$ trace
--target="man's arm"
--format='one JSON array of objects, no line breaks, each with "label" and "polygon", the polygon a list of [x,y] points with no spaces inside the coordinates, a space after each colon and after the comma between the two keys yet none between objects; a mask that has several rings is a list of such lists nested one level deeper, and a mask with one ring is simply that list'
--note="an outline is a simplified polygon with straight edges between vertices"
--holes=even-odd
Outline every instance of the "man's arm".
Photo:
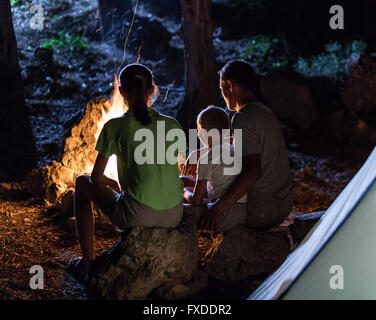
[{"label": "man's arm", "polygon": [[222,198],[217,202],[203,215],[201,219],[200,224],[204,227],[211,230],[216,230],[219,226],[219,224],[223,217],[224,212],[234,203],[251,190],[254,185],[262,176],[260,155],[252,155],[244,156],[242,160],[242,169],[241,173],[237,176],[232,184],[228,190]]},{"label": "man's arm", "polygon": [[202,201],[206,193],[207,189],[207,180],[197,180],[194,188],[193,192],[191,192],[185,188],[184,193],[184,197],[190,204],[194,206],[198,206],[202,204]]},{"label": "man's arm", "polygon": [[221,199],[224,207],[227,208],[229,207],[243,196],[250,191],[256,182],[260,179],[262,175],[261,166],[260,155],[249,155],[243,157],[242,162],[242,169],[241,173],[237,176],[231,186],[225,194]]}]

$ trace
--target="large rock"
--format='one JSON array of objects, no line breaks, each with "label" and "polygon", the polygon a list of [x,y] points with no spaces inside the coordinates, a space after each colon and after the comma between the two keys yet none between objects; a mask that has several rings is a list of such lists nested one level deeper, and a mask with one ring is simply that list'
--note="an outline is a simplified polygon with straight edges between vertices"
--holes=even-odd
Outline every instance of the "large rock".
[{"label": "large rock", "polygon": [[242,226],[237,226],[224,235],[224,239],[215,250],[213,257],[208,263],[204,271],[214,278],[220,280],[227,282],[232,282],[248,278],[250,276],[270,273],[277,269],[283,262],[290,252],[290,241],[287,235],[287,228],[281,228],[281,230],[276,232],[267,232],[259,231]]},{"label": "large rock", "polygon": [[53,161],[51,163],[41,168],[34,169],[26,175],[26,190],[31,194],[44,197],[48,204],[58,204],[55,202],[58,202],[66,192],[73,189],[74,185],[74,180],[77,175],[75,173],[71,168],[64,166],[61,162]]},{"label": "large rock", "polygon": [[325,118],[329,115],[340,110],[344,110],[345,108],[342,100],[341,93],[340,83],[336,79],[322,76],[311,76],[306,78],[306,82],[311,94],[313,101],[317,108],[318,116],[321,118]]},{"label": "large rock", "polygon": [[133,228],[128,235],[123,237],[109,250],[100,256],[94,261],[88,283],[89,296],[97,298],[114,299],[146,299],[152,292],[160,298],[167,299],[181,299],[203,288],[200,284],[206,285],[205,278],[196,269],[198,261],[198,241],[195,227],[193,223],[183,223],[175,229],[149,228]]},{"label": "large rock", "polygon": [[58,161],[54,161],[41,168],[34,169],[26,175],[26,185],[27,191],[31,194],[44,197],[47,205],[58,206],[68,206],[67,199],[74,199],[71,195],[73,190],[76,177],[82,174],[91,172],[97,153],[95,150],[95,146],[99,133],[107,119],[105,116],[109,111],[112,102],[104,98],[100,98],[89,102],[84,112],[72,118],[69,124],[70,130],[63,143],[61,152]]},{"label": "large rock", "polygon": [[303,78],[296,76],[287,75],[277,71],[272,71],[262,78],[261,83],[262,93],[266,100],[268,105],[276,114],[280,120],[284,122],[289,126],[302,130],[310,128],[315,122],[317,115],[316,107],[314,103],[309,88],[303,83],[305,82]]},{"label": "large rock", "polygon": [[363,54],[359,59],[358,63],[354,64],[349,70],[349,75],[346,81],[345,87],[342,98],[344,103],[349,110],[356,113],[371,125],[376,126],[376,62],[368,56]]},{"label": "large rock", "polygon": [[[165,56],[169,54],[169,48],[170,50],[169,42],[172,36],[170,32],[164,27],[161,20],[156,17],[150,16],[145,17],[138,15],[136,18],[134,25],[134,30],[133,32],[137,34],[137,37],[130,37],[129,42],[129,46],[134,53],[138,53],[139,48],[140,50],[140,54],[142,58],[154,61],[158,61],[167,57]],[[124,44],[123,38],[119,45],[123,48]]]}]

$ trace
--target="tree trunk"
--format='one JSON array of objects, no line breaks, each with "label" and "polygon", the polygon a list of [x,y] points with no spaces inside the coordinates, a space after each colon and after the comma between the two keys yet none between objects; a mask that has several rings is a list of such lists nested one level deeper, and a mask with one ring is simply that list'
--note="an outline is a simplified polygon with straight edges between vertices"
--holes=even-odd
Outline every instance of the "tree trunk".
[{"label": "tree trunk", "polygon": [[0,1],[0,74],[0,179],[22,179],[25,173],[35,165],[34,148],[34,141],[28,117],[24,99],[23,88],[17,54],[17,48],[12,21],[12,17],[9,0],[4,1]]},{"label": "tree trunk", "polygon": [[214,26],[211,15],[212,5],[212,0],[181,0],[182,8],[182,34],[185,46],[185,99],[178,113],[178,120],[185,130],[196,128],[195,121],[200,110],[211,104],[215,104],[219,103],[218,81],[216,73],[216,61],[213,43],[213,36]]}]

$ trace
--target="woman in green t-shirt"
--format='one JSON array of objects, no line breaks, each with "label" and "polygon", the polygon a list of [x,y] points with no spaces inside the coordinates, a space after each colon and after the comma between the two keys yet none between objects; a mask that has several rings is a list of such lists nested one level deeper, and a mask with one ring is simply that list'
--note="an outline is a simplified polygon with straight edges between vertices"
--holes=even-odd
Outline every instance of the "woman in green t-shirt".
[{"label": "woman in green t-shirt", "polygon": [[[75,198],[75,203],[74,207],[80,244],[83,257],[73,260],[69,264],[69,269],[76,278],[83,280],[89,272],[91,262],[94,258],[94,220],[91,205],[92,201],[109,217],[111,221],[121,229],[125,229],[136,226],[151,227],[173,228],[177,226],[181,220],[183,213],[182,195],[183,191],[183,186],[179,176],[177,160],[177,152],[173,154],[177,161],[161,161],[160,151],[165,152],[175,142],[160,135],[162,126],[166,133],[171,129],[182,130],[175,119],[160,114],[151,107],[151,100],[157,89],[154,84],[152,72],[142,64],[130,64],[123,68],[119,74],[119,90],[129,110],[122,116],[111,120],[104,125],[97,142],[96,149],[98,153],[91,176],[81,175],[76,179]],[[118,173],[121,189],[116,181],[106,177],[104,173],[109,157],[114,154],[117,156]],[[151,149],[145,151],[153,156],[145,161],[138,150],[141,144]],[[146,132],[152,137],[149,146],[139,138],[139,132]]]}]

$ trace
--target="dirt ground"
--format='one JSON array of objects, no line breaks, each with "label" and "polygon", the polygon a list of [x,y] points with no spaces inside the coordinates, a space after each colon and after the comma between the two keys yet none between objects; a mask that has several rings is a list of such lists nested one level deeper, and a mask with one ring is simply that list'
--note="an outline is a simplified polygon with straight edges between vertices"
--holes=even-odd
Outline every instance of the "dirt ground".
[{"label": "dirt ground", "polygon": [[[66,218],[45,207],[42,199],[33,197],[26,193],[24,183],[12,182],[14,183],[0,183],[0,262],[2,266],[0,270],[0,299],[87,299],[82,287],[73,281],[66,273],[66,264],[71,258],[80,254],[79,245],[73,229],[69,227]],[[293,177],[294,214],[298,214],[326,210],[332,202],[346,185],[361,166],[366,155],[356,162],[349,163],[332,158],[321,158],[304,155],[296,151],[289,151],[289,155]],[[254,289],[267,275],[262,275],[258,278],[250,279],[249,283],[235,284],[231,287],[223,285],[212,292],[214,296],[220,295],[233,297],[234,291],[246,297],[249,293],[250,288]],[[96,251],[98,255],[109,247],[118,239],[112,231],[111,233],[102,221],[98,226],[96,232]],[[201,232],[199,236],[200,252],[200,266],[204,265],[207,254],[219,235],[208,232]],[[40,265],[44,268],[44,290],[30,290],[29,282],[32,275],[29,271],[32,265]],[[244,293],[238,292],[241,287]],[[207,289],[205,295],[211,293]],[[219,287],[217,282],[213,287]]]}]

